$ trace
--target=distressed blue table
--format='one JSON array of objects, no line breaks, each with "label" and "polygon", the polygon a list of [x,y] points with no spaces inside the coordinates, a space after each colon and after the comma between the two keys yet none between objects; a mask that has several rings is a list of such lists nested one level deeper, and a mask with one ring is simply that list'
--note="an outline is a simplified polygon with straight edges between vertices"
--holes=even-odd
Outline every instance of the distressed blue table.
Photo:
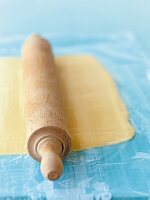
[{"label": "distressed blue table", "polygon": [[[150,111],[150,62],[148,58],[141,48],[133,34],[129,32],[119,34],[113,34],[90,37],[80,34],[71,35],[55,34],[44,34],[51,42],[53,46],[55,55],[76,54],[90,54],[94,56],[103,63],[106,68],[111,74],[116,83],[121,96],[127,106],[129,113],[129,118],[136,131],[135,137],[130,141],[116,145],[98,148],[89,149],[89,150],[71,153],[64,162],[64,174],[60,179],[54,182],[48,181],[41,176],[39,168],[39,164],[27,155],[20,155],[0,156],[0,199],[8,197],[29,199],[74,200],[115,200],[132,199],[146,200],[150,199]],[[14,37],[6,37],[0,41],[0,56],[19,56],[21,45],[27,35]]]},{"label": "distressed blue table", "polygon": [[27,34],[35,33],[43,33],[47,32],[56,35],[59,33],[69,34],[70,35],[79,33],[83,35],[89,35],[93,37],[95,33],[97,34],[102,34],[114,32],[123,32],[127,30],[134,32],[137,36],[144,48],[150,56],[150,27],[149,23],[150,19],[150,0],[112,0],[48,0],[27,0],[0,0],[0,36],[7,36]]}]

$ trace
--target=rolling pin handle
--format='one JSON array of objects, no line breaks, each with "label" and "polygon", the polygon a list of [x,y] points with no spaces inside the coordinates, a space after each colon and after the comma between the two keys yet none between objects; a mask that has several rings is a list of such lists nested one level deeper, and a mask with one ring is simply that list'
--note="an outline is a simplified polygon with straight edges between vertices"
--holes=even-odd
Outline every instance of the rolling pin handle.
[{"label": "rolling pin handle", "polygon": [[63,166],[61,158],[53,151],[51,150],[48,151],[43,153],[41,161],[41,171],[43,175],[46,179],[53,180],[54,180],[58,179],[61,175],[63,171]]},{"label": "rolling pin handle", "polygon": [[40,141],[37,147],[37,152],[41,158],[41,171],[43,175],[46,179],[53,180],[54,180],[58,179],[61,175],[63,171],[63,164],[61,159],[59,155],[61,154],[62,150],[62,146],[60,142],[57,139],[53,138],[45,138]]}]

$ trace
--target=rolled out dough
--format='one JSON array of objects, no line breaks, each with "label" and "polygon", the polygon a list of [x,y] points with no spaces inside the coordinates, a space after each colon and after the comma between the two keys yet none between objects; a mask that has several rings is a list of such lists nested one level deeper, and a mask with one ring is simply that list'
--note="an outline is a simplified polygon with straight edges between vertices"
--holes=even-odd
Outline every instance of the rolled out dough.
[{"label": "rolled out dough", "polygon": [[[58,79],[66,116],[72,141],[72,150],[78,150],[118,143],[129,140],[134,134],[134,130],[128,121],[128,112],[119,95],[116,87],[110,75],[105,70],[102,65],[90,56],[65,56],[61,57],[57,57],[55,61]],[[26,138],[25,117],[24,106],[23,81],[21,59],[12,57],[14,58],[0,58],[0,92],[1,96],[0,101],[0,154],[20,154],[27,153],[26,146]]]}]

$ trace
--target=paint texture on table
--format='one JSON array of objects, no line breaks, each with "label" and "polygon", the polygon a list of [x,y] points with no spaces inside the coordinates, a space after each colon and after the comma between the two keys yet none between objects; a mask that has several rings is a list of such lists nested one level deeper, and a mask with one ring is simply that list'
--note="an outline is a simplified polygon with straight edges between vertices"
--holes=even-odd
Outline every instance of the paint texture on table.
[{"label": "paint texture on table", "polygon": [[[120,95],[127,108],[129,115],[129,119],[135,130],[135,136],[133,139],[123,143],[76,152],[71,153],[64,162],[64,172],[62,177],[58,180],[54,182],[48,181],[43,178],[40,173],[39,164],[28,155],[16,155],[0,156],[0,197],[13,197],[16,199],[22,198],[35,199],[68,200],[96,200],[100,199],[105,200],[121,200],[125,199],[132,200],[148,200],[150,197],[150,153],[150,127],[149,123],[150,109],[149,98],[150,100],[150,62],[132,33],[124,33],[120,34],[97,35],[97,37],[90,38],[85,35],[72,36],[71,34],[65,35],[44,34],[43,36],[48,38],[53,47],[55,55],[81,54],[85,53],[94,55],[104,65],[106,69],[111,75],[117,86]],[[27,36],[21,36],[12,38],[6,38],[0,41],[0,56],[19,56],[22,43]]]},{"label": "paint texture on table", "polygon": [[[72,150],[79,150],[88,148],[108,145],[126,141],[133,137],[134,131],[128,120],[128,115],[127,110],[120,98],[116,87],[111,77],[101,64],[94,58],[89,56],[88,56],[63,56],[55,59],[58,82],[60,87],[62,100],[63,101],[64,109],[69,128],[72,144]],[[0,91],[2,96],[0,100],[0,111],[1,115],[0,120],[0,154],[20,154],[27,153],[26,146],[26,130],[24,102],[23,71],[21,60],[18,58],[0,58],[0,68],[1,72],[0,77]]]}]

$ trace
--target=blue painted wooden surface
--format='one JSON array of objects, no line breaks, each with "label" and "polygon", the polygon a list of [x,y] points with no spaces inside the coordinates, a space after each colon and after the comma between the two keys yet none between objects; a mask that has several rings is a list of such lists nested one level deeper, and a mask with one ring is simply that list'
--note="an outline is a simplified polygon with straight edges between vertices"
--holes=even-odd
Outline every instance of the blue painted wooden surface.
[{"label": "blue painted wooden surface", "polygon": [[51,33],[69,33],[70,35],[78,33],[89,34],[89,35],[98,34],[108,33],[113,32],[132,31],[137,36],[141,43],[150,56],[150,41],[149,37],[150,33],[150,28],[149,24],[150,18],[150,0],[131,0],[133,1],[127,0],[31,0],[0,0],[0,36],[24,34],[29,34],[35,32],[42,33],[46,32]]},{"label": "blue painted wooden surface", "polygon": [[[131,33],[128,32],[123,34],[102,36],[91,38],[79,35],[71,36],[61,35],[44,35],[52,42],[55,55],[74,54],[90,54],[94,56],[103,63],[107,70],[110,72],[116,83],[121,96],[127,106],[129,113],[129,118],[136,131],[136,136],[130,141],[121,144],[87,150],[76,153],[71,153],[68,158],[64,161],[65,168],[63,176],[57,181],[53,182],[45,180],[41,175],[39,168],[39,164],[27,155],[0,156],[0,197],[30,198],[32,199],[45,198],[55,200],[63,199],[68,200],[107,200],[114,199],[118,200],[129,199],[135,199],[146,200],[150,198],[150,124],[149,126],[150,110],[149,102],[150,96],[150,62],[148,58],[143,52],[141,48],[138,44],[135,38]],[[8,40],[8,38],[0,43],[0,56],[6,56],[10,55],[15,56],[20,54],[20,47],[25,37],[19,37]]]}]

